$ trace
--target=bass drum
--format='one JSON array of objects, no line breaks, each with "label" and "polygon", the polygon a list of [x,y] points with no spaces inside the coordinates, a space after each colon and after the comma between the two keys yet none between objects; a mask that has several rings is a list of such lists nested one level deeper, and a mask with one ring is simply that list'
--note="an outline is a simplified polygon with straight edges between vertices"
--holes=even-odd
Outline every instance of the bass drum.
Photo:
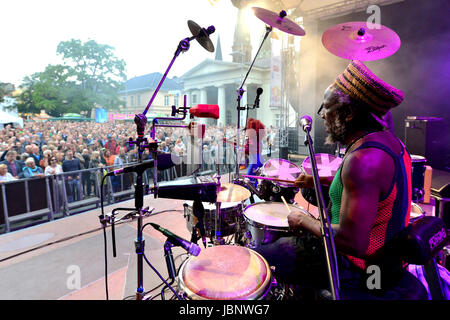
[{"label": "bass drum", "polygon": [[231,245],[221,245],[219,246],[209,247],[201,252],[197,257],[193,256],[187,259],[180,268],[178,279],[179,288],[182,293],[187,299],[196,300],[260,300],[270,298],[270,292],[275,283],[271,270],[266,260],[258,253],[248,248]]}]

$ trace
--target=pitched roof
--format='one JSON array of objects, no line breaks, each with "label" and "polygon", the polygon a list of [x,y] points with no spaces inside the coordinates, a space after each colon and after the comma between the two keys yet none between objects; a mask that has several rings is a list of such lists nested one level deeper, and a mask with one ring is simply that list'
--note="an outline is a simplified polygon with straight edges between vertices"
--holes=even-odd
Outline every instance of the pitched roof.
[{"label": "pitched roof", "polygon": [[[125,84],[125,89],[120,91],[120,93],[139,91],[150,90],[155,90],[157,87],[163,75],[158,72],[154,72],[156,73],[152,73],[132,78],[128,80]],[[179,84],[176,80],[172,79],[166,77],[160,89],[162,91],[182,90],[183,86]]]}]

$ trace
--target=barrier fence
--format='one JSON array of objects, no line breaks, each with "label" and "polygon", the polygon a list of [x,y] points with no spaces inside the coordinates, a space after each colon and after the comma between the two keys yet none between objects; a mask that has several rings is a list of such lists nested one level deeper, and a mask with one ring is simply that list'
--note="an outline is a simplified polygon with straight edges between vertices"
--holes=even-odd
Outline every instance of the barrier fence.
[{"label": "barrier fence", "polygon": [[[4,233],[24,228],[44,222],[50,221],[100,207],[100,191],[102,178],[109,172],[124,167],[110,166],[69,172],[41,177],[16,180],[0,184],[0,232]],[[128,200],[134,198],[134,185],[136,178],[136,173],[127,173],[117,176],[108,176],[104,183],[103,198],[104,206],[110,205],[120,201]],[[184,161],[168,170],[158,171],[158,181],[168,181],[188,175],[188,166]],[[145,185],[153,184],[153,167],[145,171],[143,177]],[[234,171],[234,165],[221,165],[221,174]],[[205,164],[200,168],[199,173],[215,169],[215,164]],[[132,165],[137,163],[129,163],[124,166]]]}]

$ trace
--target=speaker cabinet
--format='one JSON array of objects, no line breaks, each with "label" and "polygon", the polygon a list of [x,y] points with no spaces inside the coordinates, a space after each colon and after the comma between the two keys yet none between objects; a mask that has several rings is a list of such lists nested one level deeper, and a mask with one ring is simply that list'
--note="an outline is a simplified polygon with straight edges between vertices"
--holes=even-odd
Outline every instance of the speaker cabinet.
[{"label": "speaker cabinet", "polygon": [[442,118],[426,117],[410,117],[405,120],[405,140],[406,146],[410,154],[423,156],[427,159],[426,163],[434,169],[445,170],[450,170],[450,156],[449,135],[445,123]]}]

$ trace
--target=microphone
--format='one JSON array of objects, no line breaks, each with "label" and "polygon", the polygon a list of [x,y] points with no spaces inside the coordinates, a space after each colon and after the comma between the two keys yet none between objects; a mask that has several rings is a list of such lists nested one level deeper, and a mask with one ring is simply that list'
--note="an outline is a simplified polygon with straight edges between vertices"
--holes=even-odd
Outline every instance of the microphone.
[{"label": "microphone", "polygon": [[310,116],[306,115],[302,117],[301,117],[299,121],[300,126],[302,127],[303,131],[308,132],[311,130],[312,120],[312,118]]},{"label": "microphone", "polygon": [[263,89],[260,87],[259,86],[256,92],[256,96],[255,100],[254,107],[259,108],[260,96],[263,92]]},{"label": "microphone", "polygon": [[[129,166],[109,172],[106,176],[115,176],[126,173],[133,172],[143,172],[147,169],[154,167],[154,160],[150,160],[135,165]],[[165,170],[170,168],[174,166],[177,161],[173,161],[174,159],[177,160],[177,158],[171,158],[177,156],[173,154],[160,154],[156,156],[158,161],[157,166],[158,170]]]},{"label": "microphone", "polygon": [[154,228],[164,234],[173,245],[179,245],[191,254],[195,256],[198,256],[201,250],[201,248],[197,245],[182,238],[174,234],[170,231],[161,227],[157,224],[153,223],[150,223]]},{"label": "microphone", "polygon": [[202,104],[198,104],[195,106],[190,108],[189,111],[191,115],[200,118],[210,118],[219,119],[219,106],[217,105]]}]

